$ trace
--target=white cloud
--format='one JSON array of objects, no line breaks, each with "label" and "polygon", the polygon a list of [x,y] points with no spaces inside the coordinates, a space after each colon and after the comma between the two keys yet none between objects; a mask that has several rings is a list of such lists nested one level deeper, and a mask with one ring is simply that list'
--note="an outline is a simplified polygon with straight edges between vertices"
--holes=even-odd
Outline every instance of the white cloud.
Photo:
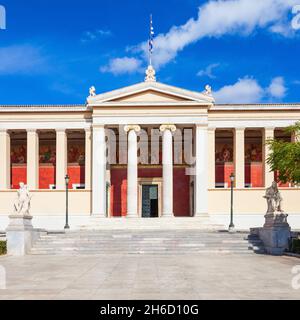
[{"label": "white cloud", "polygon": [[281,99],[285,97],[287,90],[287,89],[285,86],[285,82],[283,77],[277,77],[273,79],[270,85],[267,90],[267,91],[271,98],[272,97],[279,99]]},{"label": "white cloud", "polygon": [[214,96],[217,103],[258,103],[264,99],[272,99],[279,100],[285,97],[287,89],[284,85],[284,81],[283,77],[277,77],[272,79],[269,87],[265,88],[260,85],[257,80],[249,77],[245,77],[240,79],[234,84],[225,86],[213,93],[213,97]]},{"label": "white cloud", "polygon": [[115,75],[123,74],[127,73],[131,73],[135,72],[140,69],[142,62],[141,60],[135,58],[123,57],[124,58],[119,58],[111,59],[107,66],[101,67],[100,70],[102,72],[109,72],[114,74]]},{"label": "white cloud", "polygon": [[215,79],[216,77],[213,73],[213,69],[217,68],[220,64],[218,63],[213,63],[215,64],[210,64],[210,65],[205,68],[207,69],[200,70],[197,74],[197,76],[201,77],[205,77],[205,76],[211,79]]},{"label": "white cloud", "polygon": [[17,45],[6,47],[0,47],[0,75],[18,74],[23,73],[27,74],[30,73],[39,73],[46,69],[46,58],[42,54],[40,49],[31,45],[24,44],[26,45]]},{"label": "white cloud", "polygon": [[[278,33],[284,36],[287,36],[293,33],[288,16],[291,9],[300,0],[265,0],[261,1],[245,0],[211,0],[199,7],[198,17],[189,19],[186,23],[180,26],[174,26],[165,34],[159,34],[154,41],[154,47],[153,62],[156,68],[158,68],[172,61],[177,55],[181,51],[187,46],[200,40],[206,37],[218,37],[237,34],[247,36],[257,29],[266,29],[271,33]],[[147,61],[148,51],[148,42],[144,42],[128,48],[134,54],[141,54],[144,60]]]},{"label": "white cloud", "polygon": [[100,30],[92,31],[88,31],[84,32],[83,37],[82,35],[81,42],[84,43],[89,42],[98,39],[100,37],[108,37],[112,35],[111,31],[107,30],[103,30],[99,29]]},{"label": "white cloud", "polygon": [[213,93],[214,96],[217,103],[255,103],[260,102],[264,95],[264,90],[258,83],[255,79],[250,78],[246,77],[241,79],[240,79],[234,84],[225,86],[219,90]]}]

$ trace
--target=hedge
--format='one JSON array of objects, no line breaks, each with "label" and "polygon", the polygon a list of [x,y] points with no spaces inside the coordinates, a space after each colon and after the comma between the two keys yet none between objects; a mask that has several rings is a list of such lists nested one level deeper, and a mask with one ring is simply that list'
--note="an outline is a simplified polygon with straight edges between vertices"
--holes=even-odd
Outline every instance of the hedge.
[{"label": "hedge", "polygon": [[292,242],[292,252],[295,253],[300,254],[300,239],[293,239]]},{"label": "hedge", "polygon": [[4,255],[8,252],[7,251],[6,241],[0,241],[0,255]]}]

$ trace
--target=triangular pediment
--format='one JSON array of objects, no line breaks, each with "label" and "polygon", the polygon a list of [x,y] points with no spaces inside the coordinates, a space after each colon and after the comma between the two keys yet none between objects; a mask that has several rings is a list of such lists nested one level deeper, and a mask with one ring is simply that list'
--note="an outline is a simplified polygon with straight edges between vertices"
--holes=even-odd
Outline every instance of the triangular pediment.
[{"label": "triangular pediment", "polygon": [[141,92],[134,94],[133,94],[112,100],[110,101],[119,102],[169,102],[186,101],[190,101],[192,100],[182,98],[177,96],[159,92],[154,90],[147,90],[142,92]]},{"label": "triangular pediment", "polygon": [[106,104],[116,104],[120,103],[125,104],[137,104],[141,103],[144,104],[159,103],[166,104],[171,103],[177,104],[188,103],[213,104],[214,100],[212,96],[197,92],[187,90],[164,84],[157,82],[144,82],[138,84],[101,94],[97,95],[93,97],[89,97],[87,101],[89,105],[94,106]]}]

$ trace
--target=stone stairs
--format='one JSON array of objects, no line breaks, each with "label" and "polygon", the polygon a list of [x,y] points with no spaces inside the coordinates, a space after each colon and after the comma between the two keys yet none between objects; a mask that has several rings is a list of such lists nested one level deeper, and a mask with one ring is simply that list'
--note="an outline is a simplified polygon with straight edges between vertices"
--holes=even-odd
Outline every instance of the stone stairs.
[{"label": "stone stairs", "polygon": [[227,232],[198,230],[153,230],[84,230],[61,232],[50,232],[42,234],[40,238],[35,244],[31,251],[31,255],[92,255],[115,254],[165,254],[173,255],[196,254],[210,253],[221,254],[243,254],[264,253],[263,245],[260,240],[254,236],[242,232],[232,234]]}]

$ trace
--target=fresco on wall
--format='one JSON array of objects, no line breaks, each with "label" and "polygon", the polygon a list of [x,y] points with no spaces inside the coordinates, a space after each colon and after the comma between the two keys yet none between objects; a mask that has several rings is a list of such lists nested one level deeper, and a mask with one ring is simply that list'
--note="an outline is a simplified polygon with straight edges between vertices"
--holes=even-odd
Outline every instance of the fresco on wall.
[{"label": "fresco on wall", "polygon": [[26,142],[22,141],[14,140],[16,141],[12,141],[11,146],[11,163],[20,165],[22,164],[26,164],[27,156],[27,150]]},{"label": "fresco on wall", "polygon": [[251,139],[247,139],[246,143],[245,144],[245,161],[249,163],[252,162],[262,162],[262,142],[260,138],[255,138]]},{"label": "fresco on wall", "polygon": [[69,140],[68,143],[68,162],[69,164],[84,165],[85,163],[85,141],[83,140]]},{"label": "fresco on wall", "polygon": [[223,139],[221,142],[217,142],[216,145],[216,162],[222,163],[227,162],[233,162],[233,150],[232,141]]},{"label": "fresco on wall", "polygon": [[51,140],[40,140],[40,145],[39,160],[40,164],[50,164],[55,165],[56,163],[56,145],[55,141]]}]

